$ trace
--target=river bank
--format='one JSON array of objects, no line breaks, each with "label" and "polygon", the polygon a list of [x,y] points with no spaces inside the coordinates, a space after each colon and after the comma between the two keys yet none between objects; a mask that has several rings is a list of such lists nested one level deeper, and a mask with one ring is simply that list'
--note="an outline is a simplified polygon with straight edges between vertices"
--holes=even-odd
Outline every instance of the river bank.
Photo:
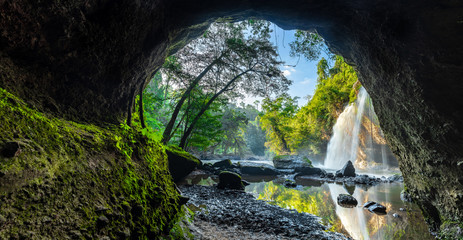
[{"label": "river bank", "polygon": [[[269,176],[243,175],[243,179],[251,184],[245,187],[245,193],[231,193],[230,191],[216,190],[215,186],[219,180],[217,176],[208,174],[203,171],[194,171],[181,184],[182,193],[190,198],[189,207],[203,212],[196,215],[194,222],[197,231],[192,229],[195,235],[204,237],[198,239],[210,239],[205,236],[223,236],[216,239],[301,239],[301,234],[297,231],[295,236],[290,237],[281,233],[275,233],[274,229],[279,229],[279,225],[273,225],[266,222],[285,218],[278,211],[267,215],[258,214],[256,221],[240,223],[242,214],[246,219],[254,218],[255,213],[263,211],[260,207],[254,207],[254,203],[267,205],[295,213],[309,213],[317,216],[326,229],[344,234],[344,237],[351,237],[355,239],[414,239],[419,238],[425,240],[436,239],[430,233],[419,208],[416,204],[405,201],[400,197],[403,186],[402,181],[381,181],[376,184],[353,184],[349,181],[333,182],[328,179],[311,176],[294,177],[295,186],[291,187],[286,184],[288,176]],[[336,199],[339,194],[352,194],[359,202],[358,206],[351,208],[345,208],[336,204]],[[366,201],[375,201],[387,207],[387,215],[378,215],[370,212],[362,207]],[[254,209],[249,213],[241,213],[242,209]],[[253,204],[246,204],[247,200],[252,200]],[[257,231],[252,227],[259,226]],[[242,194],[245,198],[241,199]]]},{"label": "river bank", "polygon": [[251,194],[240,191],[232,190],[220,190],[213,186],[185,185],[180,187],[180,189],[184,195],[190,198],[188,205],[195,212],[194,223],[191,229],[199,235],[199,239],[351,239],[341,234],[329,231],[325,232],[328,228],[320,223],[320,218],[314,215],[306,213],[301,213],[269,204],[264,201],[256,200]]}]

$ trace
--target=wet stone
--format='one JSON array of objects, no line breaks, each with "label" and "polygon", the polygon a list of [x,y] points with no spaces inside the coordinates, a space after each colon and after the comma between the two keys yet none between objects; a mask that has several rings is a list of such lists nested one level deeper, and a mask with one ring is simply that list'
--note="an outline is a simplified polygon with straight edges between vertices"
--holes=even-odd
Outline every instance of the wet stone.
[{"label": "wet stone", "polygon": [[375,204],[370,205],[368,208],[369,211],[377,214],[382,215],[386,214],[386,207],[378,203],[373,203]]},{"label": "wet stone", "polygon": [[229,189],[244,190],[244,186],[242,182],[241,176],[235,173],[227,171],[224,171],[219,174],[219,183],[217,186],[217,188],[222,189]]},{"label": "wet stone", "polygon": [[347,207],[351,208],[357,206],[358,202],[352,195],[346,194],[340,194],[337,198],[337,202],[340,206]]},{"label": "wet stone", "polygon": [[371,201],[366,202],[363,206],[365,208],[367,208],[375,204],[375,202]]},{"label": "wet stone", "polygon": [[232,166],[231,160],[229,159],[224,159],[226,160],[222,160],[217,162],[212,165],[212,167],[217,168],[231,168]]}]

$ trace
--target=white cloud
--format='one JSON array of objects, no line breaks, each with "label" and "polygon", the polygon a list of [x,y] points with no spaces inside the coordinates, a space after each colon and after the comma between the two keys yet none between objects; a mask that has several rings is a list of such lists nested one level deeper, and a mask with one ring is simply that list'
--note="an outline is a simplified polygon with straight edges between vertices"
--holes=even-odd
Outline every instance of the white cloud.
[{"label": "white cloud", "polygon": [[282,66],[285,67],[283,68],[290,71],[291,72],[296,72],[296,69],[295,68],[288,65]]},{"label": "white cloud", "polygon": [[304,80],[300,82],[301,84],[306,85],[312,82],[313,82],[313,80],[309,78],[304,78]]},{"label": "white cloud", "polygon": [[282,72],[285,77],[287,77],[291,75],[291,74],[290,70],[285,70],[283,71]]}]

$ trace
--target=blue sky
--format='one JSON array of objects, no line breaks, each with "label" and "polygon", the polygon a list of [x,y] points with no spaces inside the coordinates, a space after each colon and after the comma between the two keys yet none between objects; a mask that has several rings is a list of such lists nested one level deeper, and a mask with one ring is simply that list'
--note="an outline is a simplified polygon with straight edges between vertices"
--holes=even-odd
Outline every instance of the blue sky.
[{"label": "blue sky", "polygon": [[[272,24],[271,28],[274,32],[271,33],[272,37],[272,42],[277,45],[278,51],[282,61],[286,64],[280,68],[285,76],[293,81],[293,83],[290,87],[288,92],[291,96],[295,96],[299,97],[298,104],[303,107],[307,102],[306,95],[313,95],[316,85],[317,73],[316,75],[318,61],[308,61],[302,57],[298,61],[298,57],[292,58],[289,54],[290,48],[289,43],[295,40],[294,35],[295,30],[286,31],[273,24]],[[261,98],[248,97],[243,101],[248,104],[252,104],[256,100],[261,100]],[[323,52],[322,56],[327,58]]]}]

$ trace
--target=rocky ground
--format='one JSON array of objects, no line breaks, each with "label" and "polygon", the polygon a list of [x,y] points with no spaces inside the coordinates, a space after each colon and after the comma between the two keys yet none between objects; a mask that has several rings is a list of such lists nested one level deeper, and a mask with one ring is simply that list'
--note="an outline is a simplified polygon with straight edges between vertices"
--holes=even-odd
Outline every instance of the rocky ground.
[{"label": "rocky ground", "polygon": [[194,223],[191,227],[192,232],[200,239],[327,239],[351,239],[341,234],[332,232],[324,232],[328,228],[320,223],[318,217],[310,214],[287,210],[255,199],[252,195],[241,191],[231,190],[221,190],[214,187],[183,185],[180,188],[184,195],[190,198],[188,204],[190,209],[195,211]]}]

